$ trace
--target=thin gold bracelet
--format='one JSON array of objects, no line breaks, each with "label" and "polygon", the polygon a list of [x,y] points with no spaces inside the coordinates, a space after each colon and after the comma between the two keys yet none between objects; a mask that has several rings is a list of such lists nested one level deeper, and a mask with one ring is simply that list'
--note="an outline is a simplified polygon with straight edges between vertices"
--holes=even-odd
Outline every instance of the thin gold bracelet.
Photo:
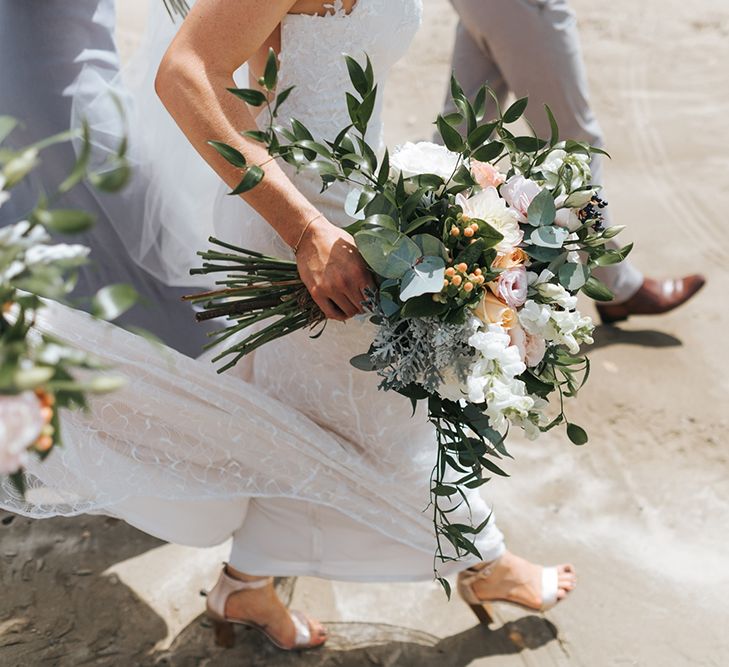
[{"label": "thin gold bracelet", "polygon": [[303,229],[297,242],[292,248],[293,254],[296,255],[298,251],[300,245],[303,240],[305,234],[311,224],[318,219],[324,216],[320,213],[308,221]]}]

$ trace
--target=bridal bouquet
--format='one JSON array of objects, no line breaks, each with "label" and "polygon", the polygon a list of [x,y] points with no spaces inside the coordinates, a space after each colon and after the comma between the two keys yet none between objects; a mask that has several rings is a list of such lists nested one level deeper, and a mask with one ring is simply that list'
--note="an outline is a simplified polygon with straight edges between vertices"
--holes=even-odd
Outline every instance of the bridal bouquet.
[{"label": "bridal bouquet", "polygon": [[[38,332],[34,327],[39,312],[45,305],[43,297],[63,301],[75,286],[75,271],[87,262],[88,248],[80,244],[52,243],[50,233],[74,234],[88,229],[94,222],[92,215],[82,211],[54,207],[54,199],[70,190],[84,179],[104,191],[115,191],[123,186],[128,176],[123,147],[100,172],[89,169],[90,147],[88,132],[85,128],[81,136],[82,146],[76,165],[52,195],[42,194],[37,205],[25,219],[0,229],[0,477],[7,475],[20,493],[24,492],[23,469],[32,453],[44,459],[61,440],[59,408],[86,405],[86,394],[112,391],[119,386],[119,379],[98,372],[101,368],[93,357]],[[9,117],[0,115],[0,207],[10,199],[11,190],[39,165],[43,148],[75,138],[75,132],[62,133],[21,150],[12,150],[2,145],[18,122]],[[112,285],[101,290],[93,300],[93,312],[100,317],[112,320],[135,302],[136,294],[130,286]]]},{"label": "bridal bouquet", "polygon": [[[466,497],[462,489],[481,486],[490,474],[505,475],[497,460],[509,456],[504,440],[511,425],[522,429],[530,439],[563,423],[570,441],[581,446],[588,440],[585,431],[565,417],[564,399],[575,395],[589,373],[589,361],[579,353],[581,344],[592,342],[593,322],[577,310],[578,292],[599,300],[611,300],[609,289],[591,274],[594,267],[621,262],[632,247],[613,250],[605,246],[621,229],[604,227],[599,187],[591,182],[590,159],[599,150],[580,142],[559,140],[557,125],[549,108],[550,139],[515,134],[507,127],[522,117],[528,102],[524,97],[502,112],[492,92],[485,86],[471,102],[454,79],[450,87],[458,112],[435,121],[444,146],[424,142],[403,144],[394,154],[377,155],[365,138],[377,91],[371,66],[346,58],[355,94],[346,93],[351,123],[330,141],[319,142],[295,119],[288,128],[277,124],[277,112],[289,89],[276,94],[276,59],[271,53],[261,85],[264,91],[233,88],[232,93],[251,105],[268,108],[268,128],[244,134],[267,145],[270,154],[298,168],[318,171],[324,190],[337,181],[352,187],[346,206],[354,221],[348,229],[376,279],[377,288],[365,301],[375,327],[371,346],[351,361],[356,367],[379,374],[381,388],[405,395],[414,405],[423,400],[438,437],[438,459],[432,475],[431,497],[440,558],[442,539],[455,546],[456,554],[477,553],[472,538],[483,527],[450,523],[449,508]],[[295,262],[261,255],[211,238],[216,248],[200,253],[205,264],[193,274],[224,273],[220,289],[188,298],[203,306],[198,319],[227,318],[230,324],[214,335],[215,345],[255,324],[255,330],[220,352],[221,372],[261,345],[299,329],[320,324],[324,319],[298,276]],[[235,195],[256,186],[264,173],[230,145],[210,143],[243,174]]]}]

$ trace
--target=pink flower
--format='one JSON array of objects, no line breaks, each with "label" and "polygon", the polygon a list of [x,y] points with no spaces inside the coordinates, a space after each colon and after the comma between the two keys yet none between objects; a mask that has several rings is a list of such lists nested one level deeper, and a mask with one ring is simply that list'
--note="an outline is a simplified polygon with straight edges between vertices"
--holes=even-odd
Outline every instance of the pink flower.
[{"label": "pink flower", "polygon": [[541,192],[542,188],[535,182],[520,175],[514,175],[500,189],[501,196],[516,213],[520,222],[528,222],[527,214],[529,206],[535,197]]},{"label": "pink flower", "polygon": [[523,265],[503,270],[496,281],[496,289],[495,293],[509,306],[513,309],[523,306],[526,301],[528,285],[527,272]]},{"label": "pink flower", "polygon": [[27,462],[28,456],[27,450],[39,436],[45,423],[41,413],[41,404],[33,392],[28,391],[18,395],[0,396],[0,475],[9,475],[19,471]]},{"label": "pink flower", "polygon": [[480,187],[484,189],[488,187],[497,187],[504,183],[506,179],[505,175],[495,167],[489,163],[482,162],[471,158],[470,163],[471,172],[474,178]]},{"label": "pink flower", "polygon": [[539,336],[533,335],[524,330],[518,323],[508,331],[512,345],[516,346],[525,364],[529,367],[536,367],[542,360],[546,351],[546,344],[545,339]]}]

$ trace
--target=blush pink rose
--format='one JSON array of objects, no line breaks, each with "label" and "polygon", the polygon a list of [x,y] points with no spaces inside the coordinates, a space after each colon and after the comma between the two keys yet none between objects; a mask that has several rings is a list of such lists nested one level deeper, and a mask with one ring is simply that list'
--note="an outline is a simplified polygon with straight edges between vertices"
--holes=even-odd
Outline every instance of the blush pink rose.
[{"label": "blush pink rose", "polygon": [[36,396],[33,392],[28,391],[18,395],[9,395],[0,397],[0,475],[8,475],[13,474],[26,465],[28,458],[28,449],[39,436],[45,423],[41,414],[41,405]]},{"label": "blush pink rose", "polygon": [[528,287],[527,272],[525,266],[517,266],[503,271],[495,282],[496,284],[496,295],[500,297],[505,303],[513,309],[523,306],[526,301]]},{"label": "blush pink rose", "polygon": [[544,338],[530,334],[517,324],[510,329],[508,331],[512,345],[516,346],[524,363],[529,367],[534,367],[538,365],[544,357],[546,350],[546,343]]},{"label": "blush pink rose", "polygon": [[489,163],[471,159],[470,166],[473,177],[481,188],[485,189],[488,187],[492,187],[496,188],[504,183],[506,179],[505,175],[495,167]]},{"label": "blush pink rose", "polygon": [[515,175],[510,178],[501,188],[500,192],[501,196],[516,213],[520,222],[528,222],[527,214],[529,206],[535,197],[541,192],[542,188],[535,182],[520,175]]}]

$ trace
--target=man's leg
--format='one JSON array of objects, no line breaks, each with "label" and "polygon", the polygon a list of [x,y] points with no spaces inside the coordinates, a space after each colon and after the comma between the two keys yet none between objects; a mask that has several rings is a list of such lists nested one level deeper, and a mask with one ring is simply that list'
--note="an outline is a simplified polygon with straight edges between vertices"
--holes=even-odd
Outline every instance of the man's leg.
[{"label": "man's leg", "polygon": [[[507,89],[519,97],[530,96],[530,107],[526,113],[539,136],[549,135],[549,124],[542,105],[548,104],[557,118],[562,136],[600,146],[604,145],[602,132],[589,103],[587,80],[574,13],[565,0],[511,0],[505,3],[498,0],[451,0],[461,20],[454,61],[455,76],[468,82],[467,92],[472,95],[484,82],[492,85],[489,77],[476,81],[479,76],[492,73],[498,95],[503,98]],[[615,295],[615,302],[625,302],[638,291],[643,282],[643,275],[627,261],[615,266],[599,268],[595,274],[608,285]],[[601,158],[597,155],[592,164],[594,182],[601,183]],[[467,33],[474,47],[461,45],[461,33]]]}]

